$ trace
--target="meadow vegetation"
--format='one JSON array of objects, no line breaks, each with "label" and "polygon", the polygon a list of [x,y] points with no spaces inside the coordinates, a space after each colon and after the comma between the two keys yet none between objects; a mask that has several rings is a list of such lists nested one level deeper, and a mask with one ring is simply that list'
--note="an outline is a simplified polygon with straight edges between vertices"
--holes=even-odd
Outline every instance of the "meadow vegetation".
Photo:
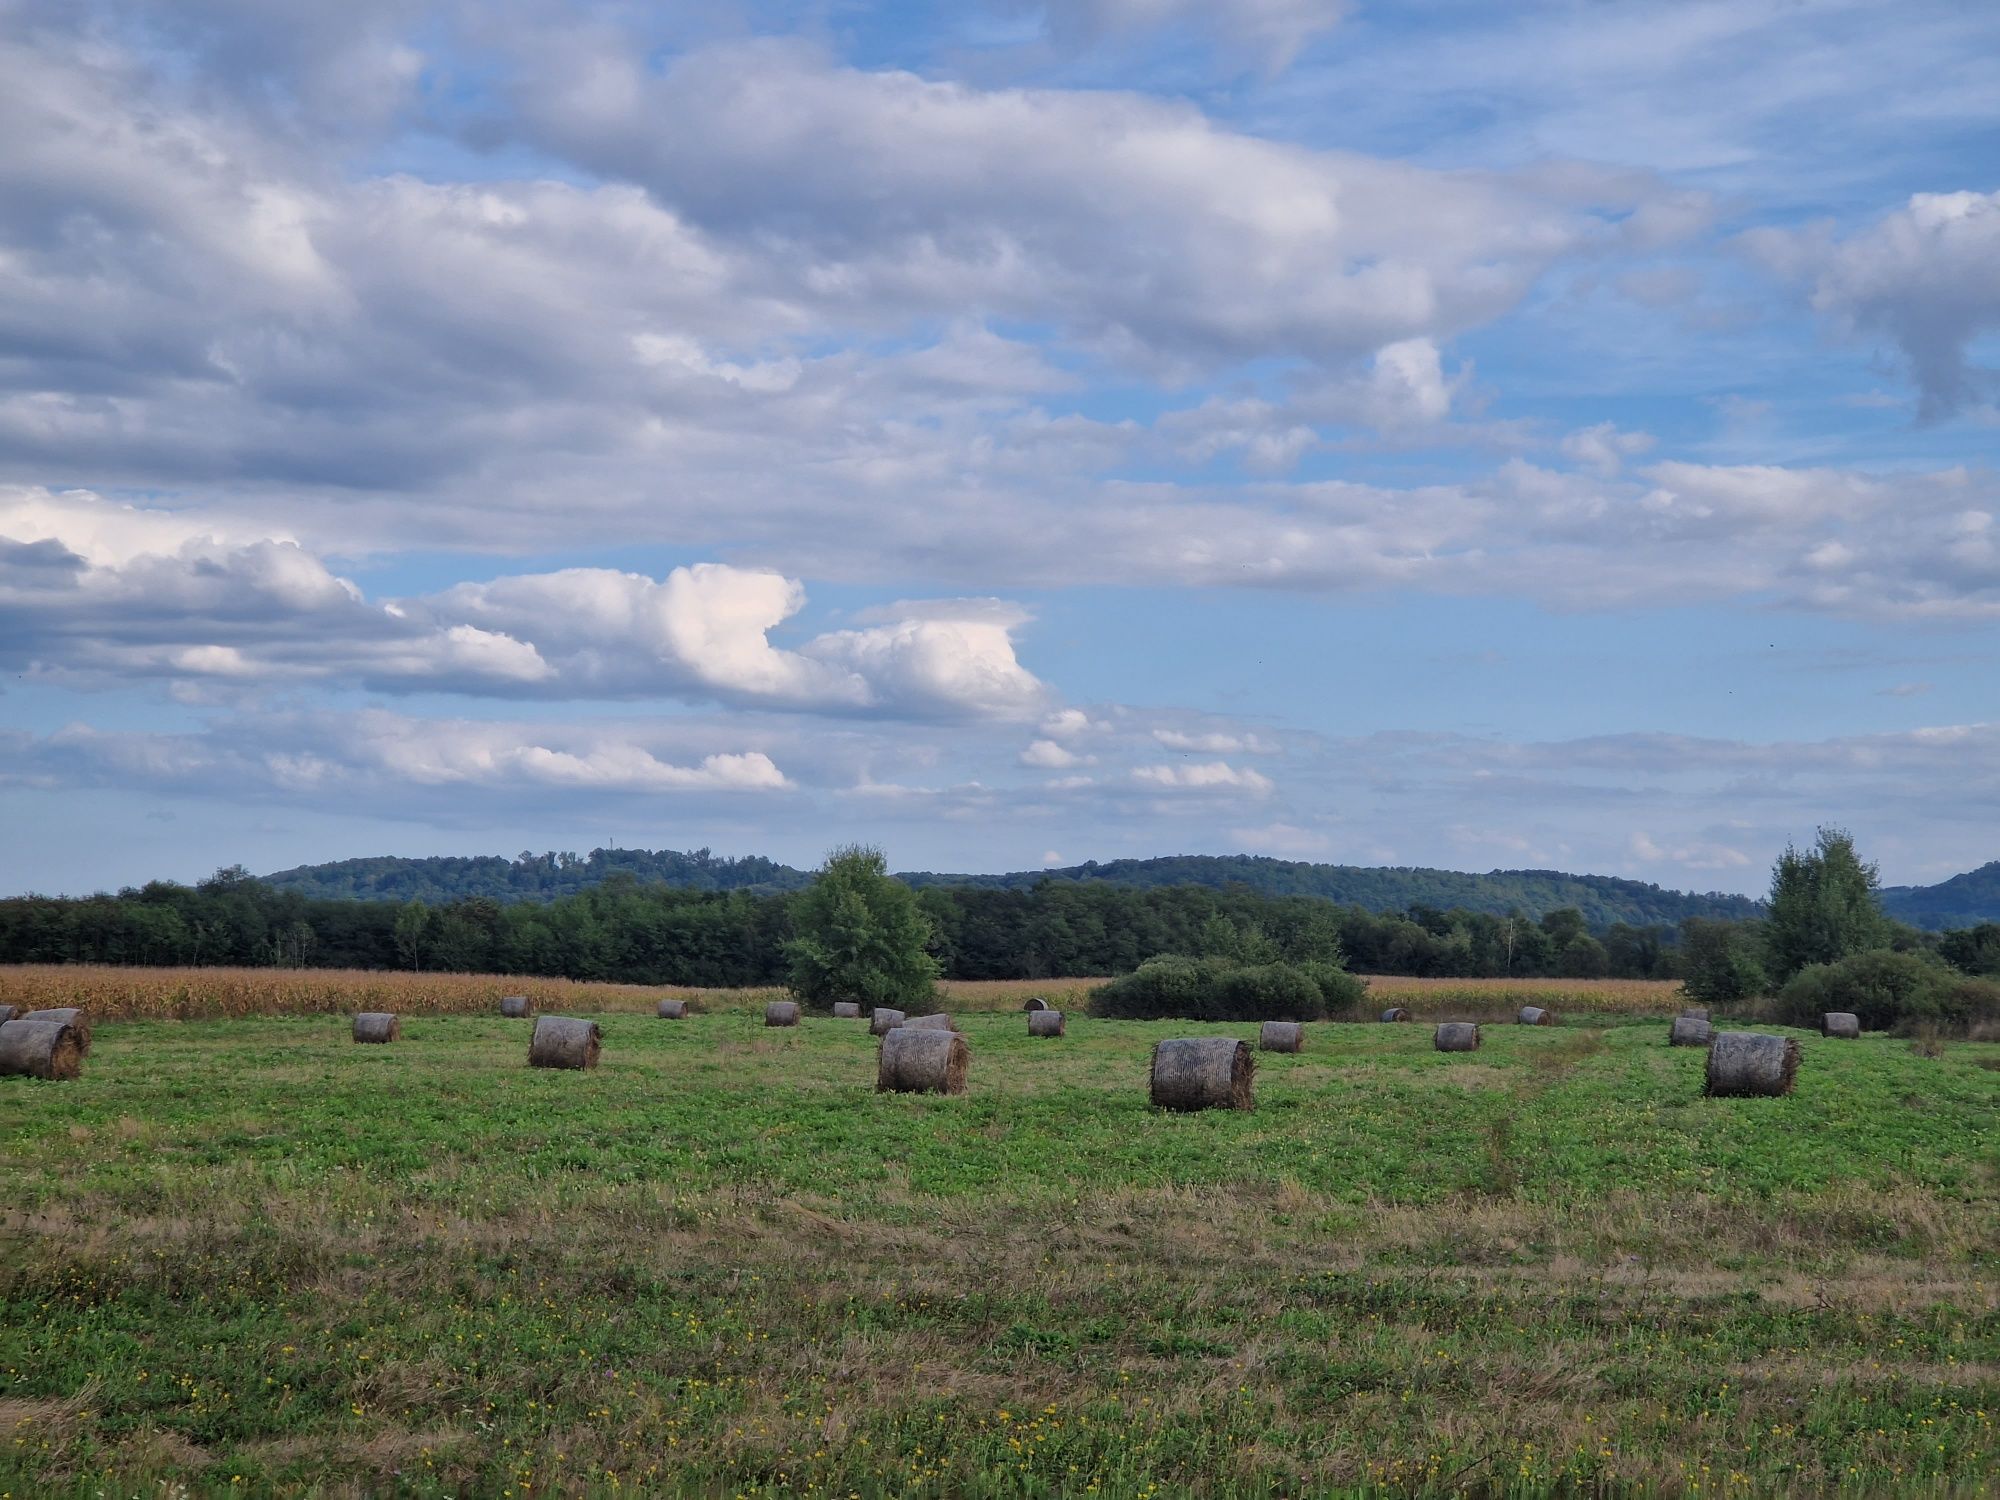
[{"label": "meadow vegetation", "polygon": [[1255,1025],[1101,1020],[1074,1013],[1065,1039],[1030,1042],[1018,1005],[1031,986],[953,996],[974,1057],[964,1097],[877,1096],[866,1024],[824,1019],[766,1031],[755,996],[709,994],[688,1022],[653,1020],[640,994],[549,990],[541,1003],[591,1008],[604,1027],[604,1063],[588,1074],[524,1068],[527,1029],[487,1008],[513,981],[465,981],[406,1007],[402,1041],[358,1048],[320,989],[305,1014],[103,1024],[80,1082],[1,1086],[0,1489],[17,1495],[202,1493],[1039,1495],[1988,1493],[1999,1467],[1998,1046],[1806,1035],[1798,1091],[1786,1099],[1704,1100],[1700,1049],[1668,1049],[1662,1021],[1630,1015],[1550,1028],[1492,1027],[1478,1054],[1437,1054],[1425,1026],[1313,1023],[1302,1054],[1259,1058],[1255,1112],[1166,1116],[1144,1102],[1151,1042],[1192,1030],[1253,1037]]}]

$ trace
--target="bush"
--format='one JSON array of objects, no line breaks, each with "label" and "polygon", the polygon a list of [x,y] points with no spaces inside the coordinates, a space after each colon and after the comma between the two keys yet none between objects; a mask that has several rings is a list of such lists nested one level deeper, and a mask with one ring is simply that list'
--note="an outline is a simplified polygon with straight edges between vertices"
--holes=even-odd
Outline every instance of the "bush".
[{"label": "bush", "polygon": [[1135,971],[1098,988],[1091,997],[1090,1011],[1093,1016],[1127,1019],[1175,1018],[1207,1021],[1316,1020],[1326,1017],[1328,1008],[1323,984],[1305,967],[1281,963],[1241,967],[1220,959],[1196,959],[1164,954],[1146,961]]},{"label": "bush", "polygon": [[1785,985],[1774,1004],[1775,1018],[1790,1025],[1817,1026],[1825,1012],[1852,1012],[1865,1030],[1907,1029],[1926,1024],[1960,1027],[2000,1017],[2000,983],[1960,976],[1928,956],[1871,949],[1831,963],[1807,966]]},{"label": "bush", "polygon": [[1356,1019],[1361,1012],[1367,996],[1368,980],[1353,974],[1338,964],[1325,961],[1306,961],[1294,965],[1319,987],[1327,1016],[1336,1019]]}]

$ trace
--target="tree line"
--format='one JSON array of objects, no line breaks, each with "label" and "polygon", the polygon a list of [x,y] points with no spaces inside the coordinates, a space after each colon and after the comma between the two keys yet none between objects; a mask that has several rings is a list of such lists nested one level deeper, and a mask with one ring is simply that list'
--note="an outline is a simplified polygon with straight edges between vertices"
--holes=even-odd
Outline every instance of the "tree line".
[{"label": "tree line", "polygon": [[[798,914],[810,891],[697,890],[644,882],[623,871],[554,901],[505,903],[485,896],[439,903],[316,899],[265,883],[234,866],[192,886],[163,882],[87,898],[23,897],[0,901],[0,962],[346,967],[530,974],[651,984],[730,986],[781,983],[788,975],[787,944],[799,936]],[[913,893],[929,926],[928,949],[948,979],[1012,979],[1125,973],[1160,952],[1241,963],[1342,960],[1356,972],[1434,976],[1678,977],[1679,948],[1674,928],[1615,923],[1593,934],[1580,911],[1565,907],[1537,917],[1422,906],[1386,915],[1311,897],[1192,885],[1139,888],[1102,882],[1047,881],[1025,890],[930,886]]]}]

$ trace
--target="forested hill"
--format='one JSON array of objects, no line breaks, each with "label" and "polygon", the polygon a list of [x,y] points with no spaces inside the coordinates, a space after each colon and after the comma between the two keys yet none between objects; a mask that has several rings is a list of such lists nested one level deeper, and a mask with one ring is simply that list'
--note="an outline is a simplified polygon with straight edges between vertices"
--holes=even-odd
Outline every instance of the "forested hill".
[{"label": "forested hill", "polygon": [[1255,856],[1178,856],[1140,860],[1123,860],[993,876],[919,872],[901,876],[912,885],[963,885],[994,888],[1029,888],[1043,880],[1102,881],[1144,887],[1193,884],[1213,888],[1246,887],[1262,894],[1315,896],[1377,912],[1398,912],[1421,906],[1504,915],[1515,910],[1533,916],[1569,906],[1580,910],[1593,930],[1621,921],[1635,926],[1672,925],[1689,916],[1741,919],[1760,915],[1761,904],[1747,897],[1723,893],[1691,894],[1620,878],[1537,870],[1496,870],[1480,874],[1416,867],[1362,867],[1306,863]]},{"label": "forested hill", "polygon": [[[1688,915],[1737,919],[1758,915],[1759,904],[1741,895],[1679,893],[1627,879],[1528,870],[1474,874],[1422,868],[1374,868],[1304,863],[1249,856],[1178,856],[989,875],[910,873],[901,877],[914,886],[948,885],[995,889],[1030,889],[1044,881],[1100,881],[1138,887],[1194,885],[1218,889],[1240,886],[1265,895],[1310,895],[1379,912],[1402,912],[1416,905],[1503,915],[1516,910],[1532,916],[1565,907],[1577,907],[1594,930],[1620,921],[1636,926],[1676,924]],[[585,856],[562,853],[500,857],[368,858],[299,867],[263,877],[268,884],[315,898],[421,900],[433,904],[471,897],[543,901],[581,891],[621,871],[638,880],[697,890],[791,891],[809,883],[811,874],[758,857],[720,858],[707,851],[598,849]]]},{"label": "forested hill", "polygon": [[1880,894],[1882,907],[1889,916],[1925,930],[1938,931],[1973,926],[1983,922],[2000,921],[2000,860],[1929,886],[1885,887]]}]

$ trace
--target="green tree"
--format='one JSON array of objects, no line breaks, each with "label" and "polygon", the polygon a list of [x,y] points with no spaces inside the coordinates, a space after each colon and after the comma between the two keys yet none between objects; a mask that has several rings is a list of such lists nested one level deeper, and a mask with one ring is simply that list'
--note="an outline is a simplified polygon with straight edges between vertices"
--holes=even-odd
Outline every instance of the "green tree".
[{"label": "green tree", "polygon": [[1876,866],[1859,859],[1850,834],[1840,828],[1820,827],[1813,849],[1801,851],[1789,845],[1774,866],[1765,931],[1768,969],[1774,981],[1781,983],[1810,965],[1833,963],[1850,954],[1889,946],[1892,931],[1877,902],[1879,879]]},{"label": "green tree", "polygon": [[393,934],[396,950],[400,959],[412,969],[420,969],[427,942],[430,923],[428,909],[422,900],[412,899],[399,910],[394,923]]},{"label": "green tree", "polygon": [[1683,969],[1683,990],[1688,999],[1707,1005],[1731,1005],[1763,993],[1768,981],[1758,956],[1762,946],[1754,924],[1690,916],[1681,923],[1681,949]]},{"label": "green tree", "polygon": [[929,950],[934,930],[911,889],[888,875],[885,857],[879,850],[856,845],[832,852],[811,887],[797,899],[792,912],[796,935],[785,945],[791,991],[807,1004],[824,1009],[837,1000],[910,1008],[929,1003],[939,974],[939,964]]}]

